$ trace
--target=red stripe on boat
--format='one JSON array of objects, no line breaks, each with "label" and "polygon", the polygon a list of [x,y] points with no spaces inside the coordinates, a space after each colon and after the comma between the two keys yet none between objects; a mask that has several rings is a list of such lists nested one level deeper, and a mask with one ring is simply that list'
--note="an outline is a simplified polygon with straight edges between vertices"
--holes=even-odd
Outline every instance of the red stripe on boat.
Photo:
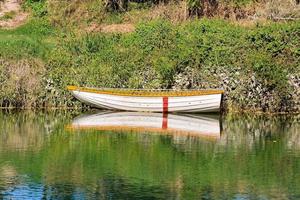
[{"label": "red stripe on boat", "polygon": [[168,97],[163,97],[163,113],[167,113],[168,111]]},{"label": "red stripe on boat", "polygon": [[169,113],[165,112],[163,114],[162,128],[163,129],[167,129],[168,127],[168,114]]}]

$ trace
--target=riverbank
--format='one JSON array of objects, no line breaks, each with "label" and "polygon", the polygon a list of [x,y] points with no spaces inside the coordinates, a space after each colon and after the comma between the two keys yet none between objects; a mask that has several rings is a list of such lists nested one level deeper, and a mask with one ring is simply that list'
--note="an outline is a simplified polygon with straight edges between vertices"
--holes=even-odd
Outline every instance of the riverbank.
[{"label": "riverbank", "polygon": [[146,21],[139,21],[128,31],[108,31],[104,32],[100,31],[81,30],[79,25],[68,27],[54,24],[49,8],[42,3],[38,8],[31,5],[32,15],[26,24],[11,30],[0,29],[0,106],[5,107],[32,108],[58,107],[63,108],[79,108],[86,107],[73,98],[66,89],[66,85],[75,85],[95,87],[152,88],[198,89],[213,88],[222,88],[226,91],[223,100],[223,110],[228,112],[245,111],[279,113],[295,113],[300,112],[300,21],[258,23],[254,26],[242,26],[227,20],[215,19],[191,19],[178,23],[174,23],[167,19],[158,18]]}]

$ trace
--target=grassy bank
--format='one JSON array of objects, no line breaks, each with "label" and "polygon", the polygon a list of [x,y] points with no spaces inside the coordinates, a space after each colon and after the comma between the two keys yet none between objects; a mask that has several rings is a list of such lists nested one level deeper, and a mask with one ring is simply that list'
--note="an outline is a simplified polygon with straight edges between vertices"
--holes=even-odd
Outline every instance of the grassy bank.
[{"label": "grassy bank", "polygon": [[61,26],[53,23],[53,16],[43,3],[30,5],[33,15],[26,24],[14,30],[0,30],[0,102],[2,106],[33,107],[81,107],[81,104],[74,100],[65,88],[68,84],[77,85],[103,87],[158,88],[224,88],[226,92],[224,99],[224,108],[228,110],[250,110],[272,112],[300,111],[299,95],[300,59],[300,22],[280,23],[276,22],[248,27],[240,26],[221,19],[192,19],[179,23],[172,23],[167,19],[157,19],[139,22],[135,26],[135,31],[131,33],[106,33],[96,32],[90,33],[82,31],[76,26]]}]

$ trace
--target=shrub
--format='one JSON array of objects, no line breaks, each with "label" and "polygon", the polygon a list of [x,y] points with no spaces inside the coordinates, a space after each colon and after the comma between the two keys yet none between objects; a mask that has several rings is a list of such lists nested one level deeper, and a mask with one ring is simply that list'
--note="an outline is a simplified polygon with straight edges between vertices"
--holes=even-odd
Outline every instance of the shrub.
[{"label": "shrub", "polygon": [[35,17],[45,17],[48,13],[46,2],[46,0],[25,0],[24,5],[23,3],[24,8],[29,9],[30,9]]},{"label": "shrub", "polygon": [[[300,59],[299,48],[300,35],[299,22],[287,24],[273,24],[266,26],[251,28],[244,28],[236,26],[222,20],[193,20],[180,24],[172,24],[167,21],[159,20],[138,24],[135,32],[127,34],[112,34],[96,33],[80,34],[72,32],[58,32],[54,29],[44,20],[32,21],[28,24],[15,30],[0,31],[0,57],[6,59],[13,59],[20,60],[27,59],[32,60],[36,57],[43,61],[45,69],[41,81],[43,89],[38,96],[39,101],[49,105],[64,106],[81,105],[73,99],[70,93],[64,88],[68,85],[77,85],[97,87],[172,88],[218,88],[223,87],[226,91],[226,99],[245,109],[263,106],[265,102],[261,104],[261,97],[252,94],[247,96],[251,91],[247,93],[253,75],[255,81],[259,80],[257,85],[269,94],[276,96],[274,102],[280,100],[288,92],[289,86],[287,78],[291,73],[299,72],[299,64]],[[15,99],[12,93],[3,94],[6,99]],[[265,106],[268,110],[279,104]],[[248,102],[255,102],[258,104],[252,104]]]},{"label": "shrub", "polygon": [[288,74],[286,69],[282,66],[276,64],[272,59],[272,57],[267,54],[263,52],[257,52],[251,55],[250,53],[250,60],[253,71],[260,79],[263,82],[265,86],[270,88],[271,89],[277,88],[279,90],[283,92],[286,92],[287,86],[288,86],[287,81]]}]

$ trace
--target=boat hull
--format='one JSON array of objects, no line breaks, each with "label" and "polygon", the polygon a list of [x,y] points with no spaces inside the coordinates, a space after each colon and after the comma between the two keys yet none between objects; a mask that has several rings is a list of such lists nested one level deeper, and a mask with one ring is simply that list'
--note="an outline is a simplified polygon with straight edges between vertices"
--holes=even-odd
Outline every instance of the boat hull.
[{"label": "boat hull", "polygon": [[194,96],[171,96],[167,97],[151,96],[121,96],[117,95],[96,93],[77,90],[73,90],[72,93],[76,98],[85,103],[90,105],[101,109],[118,110],[126,111],[147,112],[184,112],[188,113],[203,112],[220,112],[220,107],[222,94],[214,94]]}]

